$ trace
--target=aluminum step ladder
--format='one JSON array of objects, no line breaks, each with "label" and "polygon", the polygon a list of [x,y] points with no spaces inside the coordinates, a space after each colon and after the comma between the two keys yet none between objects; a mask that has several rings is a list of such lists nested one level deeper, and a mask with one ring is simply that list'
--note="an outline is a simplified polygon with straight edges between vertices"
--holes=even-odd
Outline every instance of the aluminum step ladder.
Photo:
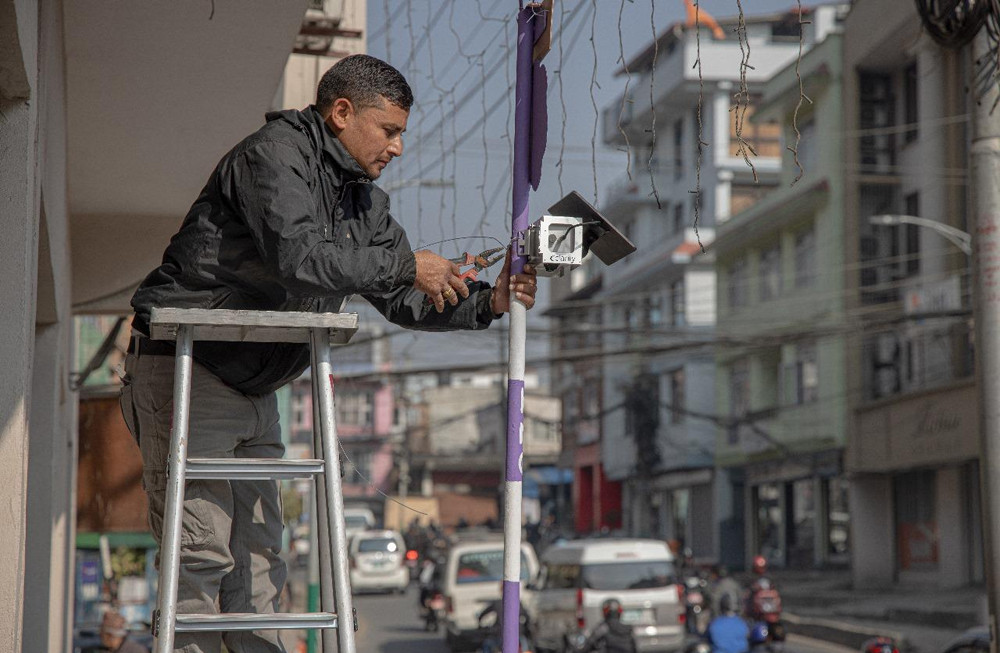
[{"label": "aluminum step ladder", "polygon": [[[153,619],[153,633],[156,637],[155,653],[173,653],[175,632],[289,629],[322,629],[325,652],[354,653],[357,623],[351,597],[341,478],[335,422],[331,346],[346,344],[358,329],[358,314],[154,308],[150,317],[150,338],[176,341],[173,420],[168,466],[157,609]],[[185,480],[198,479],[237,479],[273,480],[312,478],[317,500],[313,523],[318,525],[321,613],[260,613],[177,614],[176,609]],[[314,456],[323,455],[309,460],[233,458],[188,458],[189,415],[193,341],[311,343],[314,414]],[[347,616],[347,627],[340,627],[343,616]]]}]

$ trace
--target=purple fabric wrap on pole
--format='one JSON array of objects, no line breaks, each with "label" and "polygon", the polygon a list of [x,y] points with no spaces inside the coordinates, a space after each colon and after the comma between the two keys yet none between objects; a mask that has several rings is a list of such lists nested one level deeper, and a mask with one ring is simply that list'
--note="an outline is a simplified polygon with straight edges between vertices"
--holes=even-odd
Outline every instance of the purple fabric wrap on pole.
[{"label": "purple fabric wrap on pole", "polygon": [[[547,74],[546,69],[541,63],[533,63],[532,93],[532,103],[530,153],[530,186],[537,191],[542,169],[542,163],[547,141]],[[545,22],[536,18],[536,22]]]},{"label": "purple fabric wrap on pole", "polygon": [[[520,614],[519,583],[505,580],[503,583],[503,595],[505,599],[503,604],[502,629],[502,640],[505,644],[508,642],[514,642],[513,652],[517,653],[520,642]],[[505,600],[509,596],[514,598],[511,601]],[[504,647],[504,653],[508,653],[506,644]]]},{"label": "purple fabric wrap on pole", "polygon": [[[529,227],[528,198],[530,187],[532,103],[533,75],[532,49],[534,44],[533,9],[526,8],[519,11],[517,19],[518,31],[516,57],[515,126],[513,162],[512,199],[512,237],[516,243],[519,234]],[[520,274],[523,270],[525,260],[523,256],[516,255],[512,257],[511,274]]]},{"label": "purple fabric wrap on pole", "polygon": [[[547,76],[545,67],[539,62],[532,62],[532,94],[530,127],[531,131],[530,144],[530,162],[529,179],[532,189],[537,190],[540,181],[542,160],[546,148],[547,134]],[[531,19],[533,33],[532,38],[532,44],[539,39],[545,30],[549,17],[546,12],[538,12]]]},{"label": "purple fabric wrap on pole", "polygon": [[506,481],[522,481],[523,431],[523,412],[524,380],[509,379],[508,384],[508,399],[506,465]]}]

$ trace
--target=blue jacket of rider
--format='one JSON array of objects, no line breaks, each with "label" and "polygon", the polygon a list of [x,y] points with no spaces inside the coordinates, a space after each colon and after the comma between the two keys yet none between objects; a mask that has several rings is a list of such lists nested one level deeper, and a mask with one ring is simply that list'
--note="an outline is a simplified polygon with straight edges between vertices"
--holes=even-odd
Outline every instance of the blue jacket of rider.
[{"label": "blue jacket of rider", "polygon": [[707,637],[712,646],[713,653],[746,653],[749,648],[748,644],[749,630],[747,624],[739,617],[731,614],[717,617],[708,625]]}]

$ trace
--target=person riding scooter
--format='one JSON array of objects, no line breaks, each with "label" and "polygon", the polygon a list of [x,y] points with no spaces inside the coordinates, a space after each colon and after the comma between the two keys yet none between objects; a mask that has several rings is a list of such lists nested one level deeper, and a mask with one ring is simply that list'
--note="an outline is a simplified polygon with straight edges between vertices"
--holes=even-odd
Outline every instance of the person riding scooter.
[{"label": "person riding scooter", "polygon": [[706,637],[712,648],[712,653],[746,653],[749,647],[748,642],[750,631],[745,621],[735,614],[732,598],[724,593],[719,600],[719,614],[710,622],[707,630]]},{"label": "person riding scooter", "polygon": [[443,561],[433,561],[425,559],[419,578],[419,588],[418,605],[425,624],[425,630],[436,632],[443,620],[445,609],[445,602],[440,590],[440,578],[444,568]]},{"label": "person riding scooter", "polygon": [[623,607],[619,600],[612,598],[604,601],[602,605],[603,621],[595,627],[592,633],[578,650],[579,653],[588,653],[592,651],[603,653],[636,653],[637,649],[632,627],[621,622]]},{"label": "person riding scooter", "polygon": [[761,621],[771,624],[777,624],[780,620],[782,609],[781,598],[774,583],[767,576],[767,560],[759,555],[754,558],[752,568],[755,578],[750,587],[747,594],[745,608],[745,614],[751,621]]}]

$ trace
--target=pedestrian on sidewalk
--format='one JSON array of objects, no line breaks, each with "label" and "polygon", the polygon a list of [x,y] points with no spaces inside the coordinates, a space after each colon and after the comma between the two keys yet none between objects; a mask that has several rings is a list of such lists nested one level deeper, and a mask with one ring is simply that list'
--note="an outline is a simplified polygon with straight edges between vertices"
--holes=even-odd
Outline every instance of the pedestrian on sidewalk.
[{"label": "pedestrian on sidewalk", "polygon": [[[126,360],[121,400],[124,417],[141,450],[151,529],[158,544],[162,537],[173,398],[174,343],[149,339],[152,307],[319,312],[339,312],[348,297],[359,294],[396,325],[423,330],[481,330],[508,311],[513,295],[530,309],[534,304],[537,277],[529,264],[522,274],[510,275],[510,252],[494,288],[482,280],[466,285],[456,264],[428,250],[413,252],[406,234],[390,213],[388,196],[373,183],[391,161],[403,153],[403,140],[413,96],[405,78],[391,65],[365,54],[341,59],[325,73],[318,85],[316,104],[304,109],[268,113],[265,125],[235,146],[218,164],[164,253],[162,264],[147,276],[133,296],[133,337]],[[287,577],[280,556],[283,525],[277,481],[196,480],[187,482],[183,513],[177,606],[178,613],[273,613]],[[306,371],[311,353],[305,343],[198,342],[194,345],[188,446],[190,457],[279,458],[284,454],[275,391]],[[186,653],[217,653],[223,642],[232,653],[283,652],[275,630],[247,632],[178,633],[175,646]]]},{"label": "pedestrian on sidewalk", "polygon": [[100,638],[102,646],[106,650],[112,653],[150,653],[146,647],[129,637],[126,620],[118,611],[110,610],[103,614],[100,630]]}]

